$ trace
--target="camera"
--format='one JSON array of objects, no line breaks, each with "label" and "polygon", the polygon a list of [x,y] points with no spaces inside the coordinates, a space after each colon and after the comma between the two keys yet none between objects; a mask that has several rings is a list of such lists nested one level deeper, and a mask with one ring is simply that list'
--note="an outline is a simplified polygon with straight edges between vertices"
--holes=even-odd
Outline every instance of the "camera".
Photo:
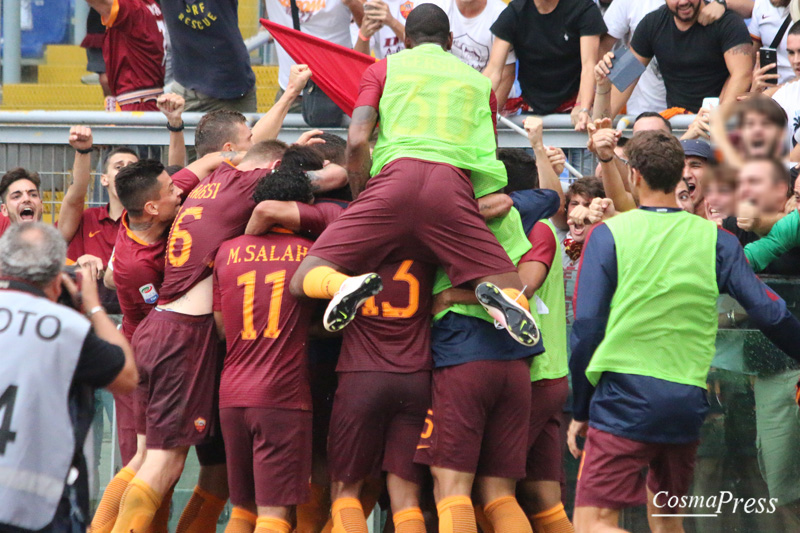
[{"label": "camera", "polygon": [[[62,281],[62,291],[56,303],[69,307],[77,311],[81,311],[80,290],[75,299]],[[62,266],[62,273],[68,275],[79,289],[81,288],[82,275],[81,275],[79,266],[77,264]]]}]

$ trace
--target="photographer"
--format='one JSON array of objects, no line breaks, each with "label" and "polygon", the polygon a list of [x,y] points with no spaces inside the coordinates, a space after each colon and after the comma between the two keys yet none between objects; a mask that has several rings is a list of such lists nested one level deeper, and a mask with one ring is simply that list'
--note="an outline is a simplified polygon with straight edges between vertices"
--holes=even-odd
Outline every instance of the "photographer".
[{"label": "photographer", "polygon": [[[32,222],[11,226],[0,239],[0,345],[4,347],[0,366],[0,487],[0,531],[75,531],[85,529],[88,515],[88,484],[85,460],[81,452],[92,418],[94,388],[105,387],[114,393],[129,393],[135,388],[138,378],[131,347],[107,316],[99,301],[96,283],[83,282],[80,291],[74,281],[60,272],[66,256],[66,245],[58,230],[46,224]],[[95,280],[97,273],[91,264],[80,270],[84,280]],[[88,318],[56,301],[82,302],[80,307]]]}]

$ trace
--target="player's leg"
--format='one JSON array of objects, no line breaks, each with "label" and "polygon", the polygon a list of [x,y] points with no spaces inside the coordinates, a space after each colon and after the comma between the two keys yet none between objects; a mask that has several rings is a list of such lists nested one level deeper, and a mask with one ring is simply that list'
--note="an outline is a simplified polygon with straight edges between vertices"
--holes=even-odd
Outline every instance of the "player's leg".
[{"label": "player's leg", "polygon": [[526,467],[526,479],[517,484],[517,495],[520,503],[536,533],[569,533],[574,531],[565,512],[561,496],[561,480],[563,476],[563,445],[561,433],[561,411],[569,393],[569,385],[566,377],[555,380],[545,379],[532,383],[531,412],[529,431],[529,446]]},{"label": "player's leg", "polygon": [[257,533],[290,533],[292,529],[291,523],[289,521],[291,509],[289,507],[269,506],[258,506],[258,516],[255,531]]},{"label": "player's leg", "polygon": [[368,511],[363,508],[360,500],[364,479],[353,482],[331,481],[331,495],[332,505],[331,509],[332,531],[336,533],[367,533],[367,525],[365,516]]},{"label": "player's leg", "polygon": [[[225,464],[206,464],[201,460],[197,485],[193,488],[193,493],[182,512],[175,533],[214,533],[220,516],[228,499],[228,492],[227,469]],[[201,458],[200,446],[197,446],[198,458]]]},{"label": "player's leg", "polygon": [[388,473],[386,482],[391,504],[393,521],[396,533],[425,533],[425,521],[420,506],[421,486],[418,484],[391,473]]},{"label": "player's leg", "polygon": [[608,533],[625,532],[625,530],[618,527],[619,519],[619,510],[615,509],[592,507],[576,507],[574,513],[573,520],[576,533]]},{"label": "player's leg", "polygon": [[[683,516],[653,516],[656,515],[681,515],[684,510],[680,507],[671,507],[668,502],[673,498],[681,499],[689,493],[694,472],[696,453],[699,442],[693,442],[682,444],[663,444],[656,455],[651,460],[646,482],[648,499],[648,519],[651,529],[654,533],[683,533]],[[659,506],[654,498],[657,493],[662,493],[662,500]],[[665,505],[663,498],[664,492],[670,497]]]},{"label": "player's leg", "polygon": [[[668,514],[663,507],[659,507],[655,505],[655,494],[648,487],[647,491],[648,499],[647,507],[648,523],[652,533],[684,533],[683,522],[683,516],[655,516],[661,514]],[[674,514],[679,514],[683,511],[676,509]]]},{"label": "player's leg", "polygon": [[355,316],[356,312],[365,301],[382,290],[382,282],[378,274],[372,273],[356,276],[349,276],[342,273],[342,268],[330,261],[309,255],[303,261],[290,282],[290,291],[294,296],[331,300],[323,318],[323,324],[328,331],[338,331],[347,325]]},{"label": "player's leg", "polygon": [[253,436],[245,420],[245,408],[221,408],[220,413],[220,424],[224,439],[229,443],[226,449],[228,485],[230,486],[230,497],[233,509],[224,533],[253,533],[256,526],[257,514],[257,507],[255,499],[254,460]]},{"label": "player's leg", "polygon": [[164,497],[181,476],[188,451],[188,447],[179,447],[166,450],[152,449],[148,450],[145,460],[135,477],[131,480],[121,500],[119,514],[113,529],[113,533],[143,533],[149,530]]},{"label": "player's leg", "polygon": [[507,478],[483,476],[478,476],[475,483],[480,502],[484,502],[483,511],[491,527],[494,531],[506,533],[531,533],[532,529],[524,512],[519,505],[515,497],[516,480]]},{"label": "player's leg", "polygon": [[434,482],[434,492],[439,520],[439,533],[477,533],[477,526],[471,496],[475,474],[467,472],[461,472],[453,469],[431,466],[431,472]]},{"label": "player's leg", "polygon": [[117,473],[107,486],[94,514],[90,527],[91,533],[109,533],[113,528],[118,515],[121,499],[129,484],[143,464],[146,452],[145,435],[137,435],[137,450],[130,462]]}]

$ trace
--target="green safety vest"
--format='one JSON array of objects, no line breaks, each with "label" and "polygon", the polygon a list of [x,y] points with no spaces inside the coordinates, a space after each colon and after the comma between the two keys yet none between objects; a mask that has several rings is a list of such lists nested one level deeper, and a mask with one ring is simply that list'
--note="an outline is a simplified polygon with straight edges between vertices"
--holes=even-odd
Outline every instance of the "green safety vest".
[{"label": "green safety vest", "polygon": [[[568,375],[568,359],[566,326],[565,293],[561,255],[561,250],[555,228],[549,220],[545,219],[541,221],[549,227],[556,243],[556,250],[553,261],[545,281],[535,293],[548,309],[548,313],[538,315],[537,321],[543,338],[545,342],[546,352],[532,359],[530,374],[532,382],[544,379],[557,379]],[[537,309],[535,303],[531,301],[531,310]]]},{"label": "green safety vest", "polygon": [[589,381],[595,386],[605,371],[654,377],[666,381],[705,388],[707,375],[715,350],[715,339],[718,328],[716,262],[717,225],[689,213],[661,213],[638,209],[620,214],[605,222],[614,237],[618,273],[617,287],[611,302],[605,337],[593,355],[586,372]]},{"label": "green safety vest", "polygon": [[371,175],[375,175],[388,163],[399,158],[413,158],[447,164],[470,171],[475,196],[480,197],[499,190],[507,184],[507,177],[504,165],[496,159],[496,142],[489,102],[491,90],[491,81],[436,44],[424,44],[389,56],[387,60],[387,75],[379,106],[380,125],[378,138],[374,149]]}]

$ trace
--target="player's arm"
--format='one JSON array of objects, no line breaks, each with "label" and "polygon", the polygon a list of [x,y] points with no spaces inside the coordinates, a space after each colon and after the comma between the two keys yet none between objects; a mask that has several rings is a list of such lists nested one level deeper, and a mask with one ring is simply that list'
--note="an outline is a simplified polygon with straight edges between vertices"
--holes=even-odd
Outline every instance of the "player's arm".
[{"label": "player's arm", "polygon": [[479,210],[484,220],[489,220],[502,217],[508,214],[513,206],[513,201],[510,196],[500,193],[494,193],[482,197],[477,200],[478,202]]},{"label": "player's arm", "polygon": [[558,248],[556,239],[554,234],[548,226],[542,222],[537,222],[534,226],[529,237],[532,247],[521,259],[518,266],[519,275],[525,289],[524,291],[526,298],[530,299],[546,280],[549,270],[554,260],[561,260],[555,257]]},{"label": "player's arm", "polygon": [[309,171],[306,173],[311,184],[312,191],[316,194],[322,192],[332,191],[343,187],[348,184],[348,174],[345,168],[337,164],[331,163],[319,170]]},{"label": "player's arm", "polygon": [[728,293],[742,305],[751,321],[780,349],[793,359],[800,361],[800,321],[791,314],[784,301],[757,277],[748,264],[743,251],[736,238],[721,228],[718,232],[716,266],[719,291]]},{"label": "player's arm", "polygon": [[772,230],[764,237],[745,246],[744,253],[750,265],[755,272],[759,272],[763,270],[773,261],[791,249],[800,245],[800,223],[796,210],[791,214],[786,216],[774,226]]},{"label": "player's arm", "polygon": [[[493,42],[488,62],[483,72],[483,74],[491,80],[492,84],[492,88],[498,95],[500,90],[507,59],[511,48],[511,43],[495,36]],[[508,91],[502,97],[504,103],[508,96]],[[510,90],[510,86],[507,88]]]},{"label": "player's arm", "polygon": [[736,102],[738,97],[748,91],[751,85],[753,69],[752,43],[748,42],[734,46],[726,51],[723,56],[729,73],[729,77],[725,84],[720,97],[720,103]]},{"label": "player's arm", "polygon": [[266,200],[257,204],[245,229],[245,234],[250,235],[262,235],[266,233],[275,225],[279,225],[292,231],[299,231],[301,228],[301,222],[300,211],[296,202],[289,201]]},{"label": "player's arm", "polygon": [[91,153],[80,153],[79,151],[91,150],[93,143],[92,132],[89,127],[81,126],[75,126],[70,129],[69,144],[76,150],[73,165],[73,180],[64,195],[59,213],[58,228],[64,239],[68,242],[72,239],[79,227],[84,209],[85,197],[87,193],[91,176]]},{"label": "player's arm", "polygon": [[365,105],[354,109],[348,133],[348,138],[346,150],[348,179],[354,200],[363,191],[370,176],[371,159],[369,142],[378,120],[378,110],[371,106]]},{"label": "player's arm", "polygon": [[585,373],[594,352],[604,338],[610,310],[611,301],[617,285],[617,265],[613,235],[605,224],[601,224],[592,229],[583,250],[574,299],[575,321],[570,339],[572,350],[572,355],[569,364],[573,382],[573,419],[583,422],[588,420],[590,402],[595,388],[588,380]]},{"label": "player's arm", "polygon": [[111,258],[110,256],[106,269],[103,274],[103,283],[106,288],[110,290],[116,290],[116,286],[113,277],[114,266],[115,250],[112,250]]},{"label": "player's arm", "polygon": [[91,7],[100,14],[103,19],[108,19],[112,11],[114,3],[114,0],[86,0],[90,7]]},{"label": "player's arm", "polygon": [[165,93],[158,97],[157,102],[158,109],[164,114],[167,119],[170,135],[168,158],[168,165],[184,166],[186,163],[186,151],[183,127],[182,113],[185,107],[185,101],[183,97],[174,93]]},{"label": "player's arm", "polygon": [[215,310],[213,314],[217,332],[220,339],[225,339],[225,333],[223,317],[222,312]]},{"label": "player's arm", "polygon": [[311,71],[307,65],[292,65],[288,84],[286,90],[278,101],[273,104],[269,111],[262,116],[252,128],[252,140],[254,144],[266,140],[276,139],[292,103],[299,97],[311,76]]}]

